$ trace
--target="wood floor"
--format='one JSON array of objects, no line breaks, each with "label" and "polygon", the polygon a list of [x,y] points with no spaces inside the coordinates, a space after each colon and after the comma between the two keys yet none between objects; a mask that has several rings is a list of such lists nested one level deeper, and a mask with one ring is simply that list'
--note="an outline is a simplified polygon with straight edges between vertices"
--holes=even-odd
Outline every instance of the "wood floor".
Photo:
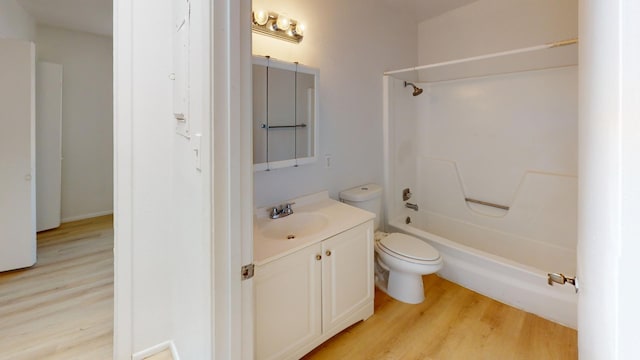
[{"label": "wood floor", "polygon": [[365,359],[444,359],[530,359],[541,360],[564,359],[577,359],[577,335],[576,331],[492,300],[434,275],[424,276],[426,299],[421,305],[410,305],[399,302],[376,290],[374,315],[367,320],[354,325],[323,344],[307,355],[304,359],[348,359],[352,360]]},{"label": "wood floor", "polygon": [[33,268],[0,273],[0,359],[22,360],[47,359],[112,359],[113,311],[113,233],[111,215],[64,224],[60,228],[38,233],[38,262]]},{"label": "wood floor", "polygon": [[[43,359],[112,359],[113,289],[113,240],[112,217],[107,216],[65,224],[58,229],[40,233],[38,237],[38,264],[29,269],[0,273],[0,359],[22,360]],[[421,305],[407,305],[394,300],[377,290],[374,315],[366,321],[354,325],[308,354],[304,359],[390,359],[577,359],[577,336],[575,331],[497,302],[431,274],[424,278],[427,299]]]}]

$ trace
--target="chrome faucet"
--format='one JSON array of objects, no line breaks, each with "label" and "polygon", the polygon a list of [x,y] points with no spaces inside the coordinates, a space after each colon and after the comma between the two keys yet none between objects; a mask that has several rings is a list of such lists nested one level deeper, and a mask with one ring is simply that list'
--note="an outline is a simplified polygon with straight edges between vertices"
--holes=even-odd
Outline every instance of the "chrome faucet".
[{"label": "chrome faucet", "polygon": [[418,211],[418,205],[416,204],[411,203],[407,202],[406,204],[405,202],[405,207],[409,208],[415,211]]},{"label": "chrome faucet", "polygon": [[296,203],[286,203],[286,204],[271,208],[269,211],[270,215],[268,216],[272,219],[276,219],[280,218],[285,217],[294,213],[292,206],[292,205]]}]

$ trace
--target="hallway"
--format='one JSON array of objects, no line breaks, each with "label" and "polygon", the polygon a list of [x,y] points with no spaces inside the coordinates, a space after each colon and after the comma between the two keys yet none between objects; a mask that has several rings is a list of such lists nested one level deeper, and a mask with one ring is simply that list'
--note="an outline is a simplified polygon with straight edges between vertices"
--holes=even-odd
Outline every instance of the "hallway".
[{"label": "hallway", "polygon": [[110,215],[62,224],[60,228],[38,233],[38,262],[31,268],[0,273],[0,359],[22,360],[45,359],[112,359],[113,318],[113,217]]}]

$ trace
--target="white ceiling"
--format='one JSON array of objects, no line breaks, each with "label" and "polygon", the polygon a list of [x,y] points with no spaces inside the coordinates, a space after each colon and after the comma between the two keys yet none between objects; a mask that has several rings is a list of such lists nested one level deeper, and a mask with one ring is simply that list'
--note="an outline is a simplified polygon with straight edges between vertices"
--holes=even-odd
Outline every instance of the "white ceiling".
[{"label": "white ceiling", "polygon": [[[35,18],[38,23],[79,31],[111,36],[112,32],[112,0],[19,0],[26,10]],[[381,4],[406,14],[415,22],[419,22],[437,16],[454,9],[471,3],[478,0],[374,0]]]},{"label": "white ceiling", "polygon": [[379,0],[384,4],[392,8],[403,11],[412,16],[414,21],[419,22],[440,15],[444,13],[477,1],[478,0]]},{"label": "white ceiling", "polygon": [[108,36],[112,36],[112,6],[113,0],[19,0],[20,4],[35,18],[37,23],[49,25],[73,30],[93,33]]}]

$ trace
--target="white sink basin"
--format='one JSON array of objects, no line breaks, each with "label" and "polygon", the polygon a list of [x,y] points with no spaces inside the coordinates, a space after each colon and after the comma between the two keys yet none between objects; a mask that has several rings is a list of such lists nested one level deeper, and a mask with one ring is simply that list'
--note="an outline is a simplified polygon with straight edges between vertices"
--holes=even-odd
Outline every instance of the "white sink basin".
[{"label": "white sink basin", "polygon": [[256,208],[253,221],[254,231],[254,263],[259,266],[326,239],[372,219],[376,216],[366,211],[353,207],[329,198],[327,190],[317,193],[285,201],[289,203],[296,203],[293,207],[294,214],[282,218],[270,219],[268,215],[271,211],[272,206]]},{"label": "white sink basin", "polygon": [[311,235],[325,229],[329,223],[328,218],[322,214],[310,212],[303,212],[299,213],[295,213],[286,217],[269,221],[261,230],[262,236],[272,239],[293,240]]}]

